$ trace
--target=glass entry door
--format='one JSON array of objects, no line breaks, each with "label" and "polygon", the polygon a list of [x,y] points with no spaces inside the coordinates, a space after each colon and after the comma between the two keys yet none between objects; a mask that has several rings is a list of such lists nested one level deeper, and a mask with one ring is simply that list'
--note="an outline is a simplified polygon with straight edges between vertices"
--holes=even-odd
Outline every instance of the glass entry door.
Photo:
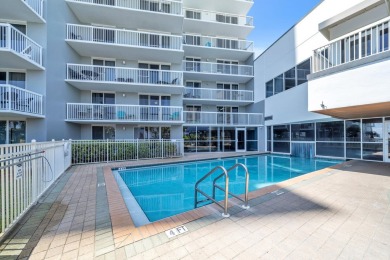
[{"label": "glass entry door", "polygon": [[244,128],[237,128],[236,131],[236,151],[239,152],[245,152],[246,150],[246,129]]},{"label": "glass entry door", "polygon": [[385,122],[385,128],[384,126],[385,131],[384,136],[384,161],[386,162],[390,162],[390,120],[388,117]]}]

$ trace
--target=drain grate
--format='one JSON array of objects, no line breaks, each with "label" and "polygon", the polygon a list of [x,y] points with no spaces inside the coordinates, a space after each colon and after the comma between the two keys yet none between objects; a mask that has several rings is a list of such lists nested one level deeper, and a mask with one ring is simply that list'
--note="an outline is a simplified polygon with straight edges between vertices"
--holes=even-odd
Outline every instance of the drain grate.
[{"label": "drain grate", "polygon": [[281,190],[277,190],[270,193],[277,195],[275,196],[278,196],[284,194],[285,192]]}]

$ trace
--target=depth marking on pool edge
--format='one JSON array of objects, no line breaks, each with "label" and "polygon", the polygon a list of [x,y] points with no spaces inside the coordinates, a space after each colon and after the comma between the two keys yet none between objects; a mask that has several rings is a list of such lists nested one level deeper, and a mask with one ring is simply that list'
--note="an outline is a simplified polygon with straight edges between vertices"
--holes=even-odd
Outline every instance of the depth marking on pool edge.
[{"label": "depth marking on pool edge", "polygon": [[165,232],[168,238],[171,238],[184,233],[189,231],[188,230],[184,225],[182,225],[166,231]]}]

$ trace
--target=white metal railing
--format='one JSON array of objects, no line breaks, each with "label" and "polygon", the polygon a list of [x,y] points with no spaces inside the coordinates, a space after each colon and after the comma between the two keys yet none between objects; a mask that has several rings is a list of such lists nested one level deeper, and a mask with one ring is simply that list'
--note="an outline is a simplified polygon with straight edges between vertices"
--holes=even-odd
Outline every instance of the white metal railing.
[{"label": "white metal railing", "polygon": [[231,90],[219,89],[199,88],[195,88],[185,87],[185,90],[183,98],[187,99],[191,99],[214,100],[237,101],[253,101],[253,91],[243,90]]},{"label": "white metal railing", "polygon": [[246,65],[230,64],[206,62],[192,61],[183,61],[183,70],[189,72],[209,73],[214,74],[241,75],[249,76],[253,76],[253,66]]},{"label": "white metal railing", "polygon": [[181,138],[176,140],[162,139],[154,140],[150,139],[136,139],[132,140],[72,140],[72,163],[75,164],[94,163],[101,162],[120,161],[131,160],[148,159],[161,158],[182,157],[184,154],[184,142]]},{"label": "white metal railing", "polygon": [[161,49],[182,50],[182,37],[168,34],[163,34],[144,32],[121,29],[117,29],[102,27],[91,26],[71,24],[67,24],[67,40],[74,40],[108,44],[111,45],[125,45],[130,46],[145,47]]},{"label": "white metal railing", "polygon": [[36,203],[40,197],[65,171],[71,164],[71,143],[68,141],[46,142],[40,143],[32,141],[33,143],[4,145],[0,145],[0,192],[1,196],[0,203],[1,212],[0,219],[1,226],[0,235],[2,237],[6,233],[17,223],[32,205]]},{"label": "white metal railing", "polygon": [[67,79],[70,80],[85,81],[108,82],[117,82],[133,84],[143,84],[167,86],[175,85],[176,86],[183,86],[183,73],[179,71],[161,70],[156,70],[132,68],[116,67],[101,66],[89,65],[67,64]]},{"label": "white metal railing", "polygon": [[32,8],[39,16],[43,18],[43,0],[23,0],[26,4]]},{"label": "white metal railing", "polygon": [[389,32],[389,17],[386,20],[351,34],[345,36],[341,39],[314,50],[313,61],[313,72],[318,72],[324,70],[357,60],[384,52],[389,50],[390,35]]},{"label": "white metal railing", "polygon": [[140,10],[144,11],[157,12],[168,14],[177,15],[182,15],[182,0],[67,0],[74,2],[80,2],[92,4],[97,5],[103,5],[112,7],[116,7],[132,9]]},{"label": "white metal railing", "polygon": [[19,54],[28,59],[42,66],[42,47],[35,42],[24,34],[9,24],[0,23],[0,49],[8,49],[14,51]]},{"label": "white metal railing", "polygon": [[226,38],[215,37],[195,35],[187,34],[183,34],[183,44],[186,45],[204,47],[219,48],[226,49],[241,50],[253,52],[253,42],[251,41],[241,40]]},{"label": "white metal railing", "polygon": [[243,26],[253,26],[253,17],[227,13],[216,12],[208,10],[192,9],[184,8],[185,14],[185,18],[190,19],[205,21],[223,23],[238,25]]},{"label": "white metal railing", "polygon": [[39,94],[23,89],[10,85],[0,85],[0,111],[14,111],[19,112],[39,115],[43,115],[43,96]]},{"label": "white metal railing", "polygon": [[185,124],[197,125],[201,124],[204,125],[223,125],[236,126],[234,125],[247,126],[254,125],[258,126],[263,125],[263,114],[251,113],[240,113],[218,112],[209,112],[187,111],[183,111]]},{"label": "white metal railing", "polygon": [[139,122],[183,122],[182,110],[183,111],[182,107],[168,106],[158,106],[136,105],[103,104],[93,104],[71,103],[67,103],[67,120],[94,121],[116,121]]}]

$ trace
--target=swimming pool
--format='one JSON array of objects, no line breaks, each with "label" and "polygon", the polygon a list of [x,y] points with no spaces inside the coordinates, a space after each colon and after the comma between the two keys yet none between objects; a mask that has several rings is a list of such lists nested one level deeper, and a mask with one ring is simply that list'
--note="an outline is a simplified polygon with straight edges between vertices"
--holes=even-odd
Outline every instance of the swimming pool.
[{"label": "swimming pool", "polygon": [[[239,157],[162,165],[132,168],[123,170],[113,171],[127,206],[136,225],[141,225],[181,213],[189,210],[194,209],[194,187],[196,182],[216,166],[222,165],[227,169],[237,163],[242,163],[247,166],[250,174],[249,191],[251,191],[311,172],[319,170],[342,162],[338,160],[318,159],[307,159],[284,156],[268,155]],[[244,193],[245,185],[245,173],[242,168],[238,168],[229,173],[230,180],[229,187],[229,191],[235,194],[240,194]],[[212,193],[212,180],[222,172],[218,171],[201,183],[199,187],[208,194]],[[218,201],[223,199],[223,192],[218,190],[216,196]],[[224,177],[219,180],[220,184],[224,183]],[[199,200],[205,199],[199,193]]]}]

